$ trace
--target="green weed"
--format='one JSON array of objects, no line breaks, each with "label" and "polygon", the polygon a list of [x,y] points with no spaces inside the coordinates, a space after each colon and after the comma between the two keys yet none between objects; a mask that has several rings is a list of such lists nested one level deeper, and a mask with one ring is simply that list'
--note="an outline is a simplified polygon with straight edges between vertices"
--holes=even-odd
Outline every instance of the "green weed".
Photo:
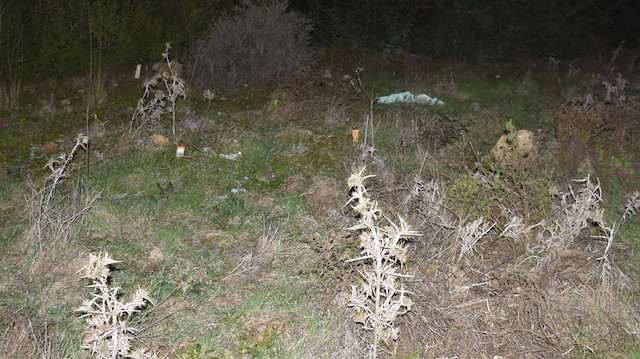
[{"label": "green weed", "polygon": [[446,195],[446,204],[448,209],[457,214],[458,218],[477,218],[482,217],[487,218],[491,218],[491,210],[489,196],[489,188],[483,185],[482,179],[470,173],[466,173],[463,177],[454,180],[448,187]]}]

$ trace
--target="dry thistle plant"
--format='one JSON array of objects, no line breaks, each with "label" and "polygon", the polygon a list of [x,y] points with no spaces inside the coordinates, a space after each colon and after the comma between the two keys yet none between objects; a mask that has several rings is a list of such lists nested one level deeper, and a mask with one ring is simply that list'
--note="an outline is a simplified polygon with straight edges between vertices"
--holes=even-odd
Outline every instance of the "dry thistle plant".
[{"label": "dry thistle plant", "polygon": [[625,203],[623,216],[622,217],[622,221],[624,221],[628,218],[637,214],[640,209],[640,192],[636,191],[627,196],[627,202]]},{"label": "dry thistle plant", "polygon": [[[348,229],[359,233],[358,239],[362,248],[361,255],[346,262],[363,262],[358,272],[364,281],[358,285],[353,285],[348,305],[354,308],[355,312],[354,320],[363,325],[364,329],[372,333],[370,348],[370,358],[377,358],[379,345],[381,341],[388,345],[393,341],[397,340],[399,333],[394,326],[395,319],[411,310],[412,302],[402,284],[398,287],[397,279],[409,277],[398,272],[398,268],[404,264],[407,258],[407,248],[404,243],[408,237],[417,235],[403,219],[399,217],[399,226],[382,215],[377,203],[369,198],[364,181],[373,176],[364,176],[365,167],[358,172],[354,172],[348,180],[351,195],[347,203],[359,216],[359,223]],[[389,223],[385,226],[381,226],[381,216]]]},{"label": "dry thistle plant", "polygon": [[459,261],[464,256],[472,252],[475,248],[476,243],[488,233],[495,225],[495,223],[484,222],[484,218],[481,216],[472,223],[460,224],[457,229],[457,235],[461,244],[460,253],[458,259]]},{"label": "dry thistle plant", "polygon": [[457,227],[455,218],[446,209],[445,203],[446,185],[443,181],[434,179],[427,182],[418,175],[413,178],[414,185],[401,203],[406,215],[411,210],[418,211],[425,219],[424,224],[432,230],[437,231],[443,228],[447,230],[452,230]]},{"label": "dry thistle plant", "polygon": [[603,214],[604,210],[599,207],[598,203],[602,201],[602,197],[601,188],[599,182],[596,184],[592,183],[589,176],[584,179],[574,181],[585,185],[576,192],[570,185],[568,191],[564,192],[557,190],[553,194],[559,198],[560,202],[556,209],[561,215],[561,219],[555,222],[555,226],[542,225],[544,230],[538,239],[540,243],[541,248],[545,251],[549,249],[562,250],[567,249],[580,232],[587,227],[589,223],[593,223],[599,226],[604,225]]},{"label": "dry thistle plant", "polygon": [[602,269],[600,277],[604,288],[608,286],[609,275],[611,271],[611,265],[609,257],[609,251],[611,247],[616,229],[616,224],[608,226],[604,219],[604,209],[600,208],[599,204],[602,200],[602,191],[599,181],[595,184],[591,182],[590,175],[583,179],[574,181],[583,185],[577,192],[570,186],[568,192],[556,191],[555,195],[559,197],[560,203],[557,209],[561,216],[560,221],[555,221],[555,226],[547,225],[544,221],[540,224],[542,229],[537,236],[538,245],[530,249],[530,252],[542,254],[541,263],[546,263],[553,259],[556,252],[567,249],[582,230],[592,224],[600,231],[601,235],[591,235],[592,239],[606,240],[607,244],[602,256],[595,259],[601,263]]},{"label": "dry thistle plant", "polygon": [[91,354],[100,359],[133,358],[139,359],[146,358],[157,358],[157,354],[145,350],[141,348],[134,350],[131,345],[137,331],[134,327],[129,327],[126,320],[145,306],[147,302],[152,303],[147,292],[139,287],[131,302],[121,302],[118,298],[119,287],[110,287],[108,283],[110,272],[109,266],[120,262],[111,258],[108,253],[104,252],[96,256],[90,253],[89,264],[83,268],[84,272],[83,278],[89,278],[91,283],[88,287],[93,288],[92,299],[84,300],[82,306],[75,311],[82,313],[86,323],[86,329],[83,341],[83,348],[90,350]]},{"label": "dry thistle plant", "polygon": [[606,91],[605,102],[609,102],[614,104],[615,106],[622,107],[626,99],[625,90],[628,85],[628,81],[625,80],[619,72],[616,77],[613,81],[612,80],[613,84],[605,79],[601,82]]},{"label": "dry thistle plant", "polygon": [[532,229],[545,223],[545,221],[543,220],[539,222],[528,227],[524,223],[523,218],[516,216],[512,216],[509,223],[505,226],[503,230],[498,236],[500,238],[509,238],[513,240],[517,240],[521,238],[528,239],[531,233]]},{"label": "dry thistle plant", "polygon": [[[180,76],[179,71],[177,71],[177,61],[169,59],[169,51],[171,47],[169,43],[165,43],[165,50],[162,55],[163,60],[166,61],[166,69],[147,80],[144,85],[145,89],[132,116],[129,131],[133,128],[134,122],[139,119],[140,123],[135,131],[136,133],[146,124],[150,122],[155,123],[159,121],[165,113],[171,112],[172,116],[172,132],[175,136],[175,109],[176,103],[179,98],[186,98],[185,82]],[[153,98],[150,97],[153,93]]]},{"label": "dry thistle plant", "polygon": [[59,189],[67,176],[67,170],[76,153],[81,149],[87,151],[89,138],[81,133],[76,139],[76,143],[69,153],[62,153],[58,157],[50,159],[45,167],[49,169],[51,173],[44,179],[44,183],[38,186],[29,179],[27,185],[31,188],[32,196],[26,200],[28,204],[31,227],[28,235],[32,243],[36,244],[41,250],[45,244],[52,246],[61,241],[66,242],[72,233],[72,224],[82,218],[92,208],[94,203],[100,198],[102,192],[85,192],[79,193],[79,189],[75,189],[69,201]]}]

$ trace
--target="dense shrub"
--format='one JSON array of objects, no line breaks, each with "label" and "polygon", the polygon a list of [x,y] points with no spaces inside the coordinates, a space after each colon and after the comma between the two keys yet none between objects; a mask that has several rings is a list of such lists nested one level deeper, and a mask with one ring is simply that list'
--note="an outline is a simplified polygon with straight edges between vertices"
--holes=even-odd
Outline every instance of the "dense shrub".
[{"label": "dense shrub", "polygon": [[147,63],[154,60],[166,41],[171,43],[177,56],[183,57],[181,51],[196,39],[208,25],[212,18],[216,18],[226,9],[231,8],[232,0],[209,1],[205,0],[186,0],[178,2],[167,0],[143,1],[111,1],[105,0],[83,1],[51,0],[31,0],[21,7],[22,24],[24,28],[25,48],[25,74],[34,77],[38,74],[49,76],[64,76],[81,74],[87,71],[90,61],[99,59],[102,66],[108,67],[121,65],[132,66],[139,62]]},{"label": "dense shrub", "polygon": [[423,25],[416,22],[420,13],[431,7],[428,3],[419,3],[408,0],[384,1],[386,2],[358,0],[347,1],[341,0],[327,0],[323,1],[307,0],[291,0],[291,6],[311,16],[315,27],[315,40],[323,44],[348,43],[360,43],[379,50],[389,47],[401,47],[407,49],[408,41],[414,30]]},{"label": "dense shrub", "polygon": [[433,0],[398,0],[394,1],[340,0],[291,0],[293,7],[310,15],[317,28],[316,41],[327,44],[333,44],[337,42],[356,43],[379,49],[400,49],[414,53],[440,57],[481,60],[489,58],[495,60],[508,59],[514,56],[548,56],[552,54],[562,58],[590,55],[594,50],[605,51],[626,39],[626,46],[635,46],[639,30],[638,22],[631,20],[638,17],[640,6],[630,0],[607,2],[595,0],[577,0],[557,1],[551,0],[529,1],[497,0],[488,1],[466,0],[451,1]]},{"label": "dense shrub", "polygon": [[264,1],[254,2],[244,1],[235,10],[235,15],[223,15],[202,38],[193,46],[187,63],[188,73],[193,77],[191,81],[204,86],[223,87],[231,91],[243,85],[259,86],[272,85],[298,71],[307,69],[314,63],[314,54],[309,45],[309,35],[312,29],[310,21],[301,14],[287,10],[287,4],[279,1]]}]

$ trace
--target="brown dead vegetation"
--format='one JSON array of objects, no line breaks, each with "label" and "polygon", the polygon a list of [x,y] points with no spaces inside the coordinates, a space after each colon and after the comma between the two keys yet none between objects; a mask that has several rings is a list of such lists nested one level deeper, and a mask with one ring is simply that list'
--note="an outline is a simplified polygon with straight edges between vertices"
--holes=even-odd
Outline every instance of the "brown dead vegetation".
[{"label": "brown dead vegetation", "polygon": [[272,91],[264,110],[268,113],[267,120],[280,122],[301,121],[305,123],[318,123],[335,126],[344,123],[347,117],[346,113],[360,105],[359,99],[349,86],[348,80],[341,79],[329,80],[318,75],[313,79],[296,77]]},{"label": "brown dead vegetation", "polygon": [[[582,208],[558,213],[554,218],[513,231],[509,230],[510,225],[497,224],[497,228],[479,239],[467,254],[460,255],[460,228],[468,224],[460,221],[443,206],[443,189],[446,183],[433,180],[411,188],[410,193],[397,191],[396,198],[406,197],[399,208],[413,217],[408,221],[425,234],[423,238],[414,242],[411,257],[406,266],[413,277],[406,285],[413,293],[414,308],[399,327],[401,333],[398,345],[403,355],[419,352],[426,358],[522,358],[597,357],[601,355],[622,355],[621,347],[634,345],[640,320],[638,308],[624,298],[630,294],[628,278],[614,265],[615,254],[621,247],[600,237],[599,217],[586,214],[600,211],[596,202],[577,193],[597,193],[598,186],[579,181],[564,193],[576,193],[572,200],[555,196],[559,208]],[[550,234],[547,230],[553,221],[576,231]],[[584,222],[575,219],[581,216],[592,218]]]}]

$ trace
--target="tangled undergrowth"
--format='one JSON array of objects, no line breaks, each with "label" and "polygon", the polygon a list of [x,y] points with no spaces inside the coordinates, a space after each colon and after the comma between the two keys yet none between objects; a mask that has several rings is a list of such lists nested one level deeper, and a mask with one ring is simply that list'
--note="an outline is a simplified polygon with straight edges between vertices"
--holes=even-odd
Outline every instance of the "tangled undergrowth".
[{"label": "tangled undergrowth", "polygon": [[[415,289],[415,314],[408,317],[406,343],[421,342],[429,356],[438,357],[455,355],[461,357],[533,357],[554,358],[574,352],[583,355],[593,351],[592,347],[613,349],[622,342],[631,344],[640,319],[636,308],[624,299],[628,293],[627,278],[614,264],[611,250],[616,226],[605,223],[599,204],[602,200],[600,186],[587,177],[567,189],[554,194],[555,215],[531,226],[518,217],[504,218],[498,223],[484,224],[482,218],[460,222],[444,208],[444,183],[434,180],[427,182],[418,178],[409,199],[404,205],[408,212],[419,213],[412,221],[421,223],[426,239],[414,248],[415,263],[409,262],[407,267],[416,266],[410,286]],[[425,333],[424,337],[411,336],[415,332]]]},{"label": "tangled undergrowth", "polygon": [[[549,358],[597,355],[616,350],[622,343],[632,347],[640,320],[638,309],[627,299],[634,294],[628,278],[615,264],[615,235],[618,223],[609,224],[601,205],[603,201],[601,184],[588,176],[561,188],[546,181],[539,182],[531,171],[537,159],[513,149],[512,158],[506,162],[495,159],[494,172],[483,171],[464,175],[461,180],[446,181],[436,177],[415,176],[404,191],[395,191],[385,198],[404,198],[396,207],[413,223],[418,223],[416,230],[424,235],[424,240],[416,241],[406,264],[412,279],[407,282],[414,292],[414,307],[401,328],[406,335],[399,338],[400,346],[409,347],[419,343],[427,357],[496,357]],[[526,198],[517,193],[546,183],[547,192],[532,197],[547,197],[545,201],[531,200],[528,206],[521,204]],[[633,213],[634,199],[632,194],[627,201],[625,213]],[[404,187],[398,183],[385,188]],[[510,146],[519,147],[516,140]]]}]

